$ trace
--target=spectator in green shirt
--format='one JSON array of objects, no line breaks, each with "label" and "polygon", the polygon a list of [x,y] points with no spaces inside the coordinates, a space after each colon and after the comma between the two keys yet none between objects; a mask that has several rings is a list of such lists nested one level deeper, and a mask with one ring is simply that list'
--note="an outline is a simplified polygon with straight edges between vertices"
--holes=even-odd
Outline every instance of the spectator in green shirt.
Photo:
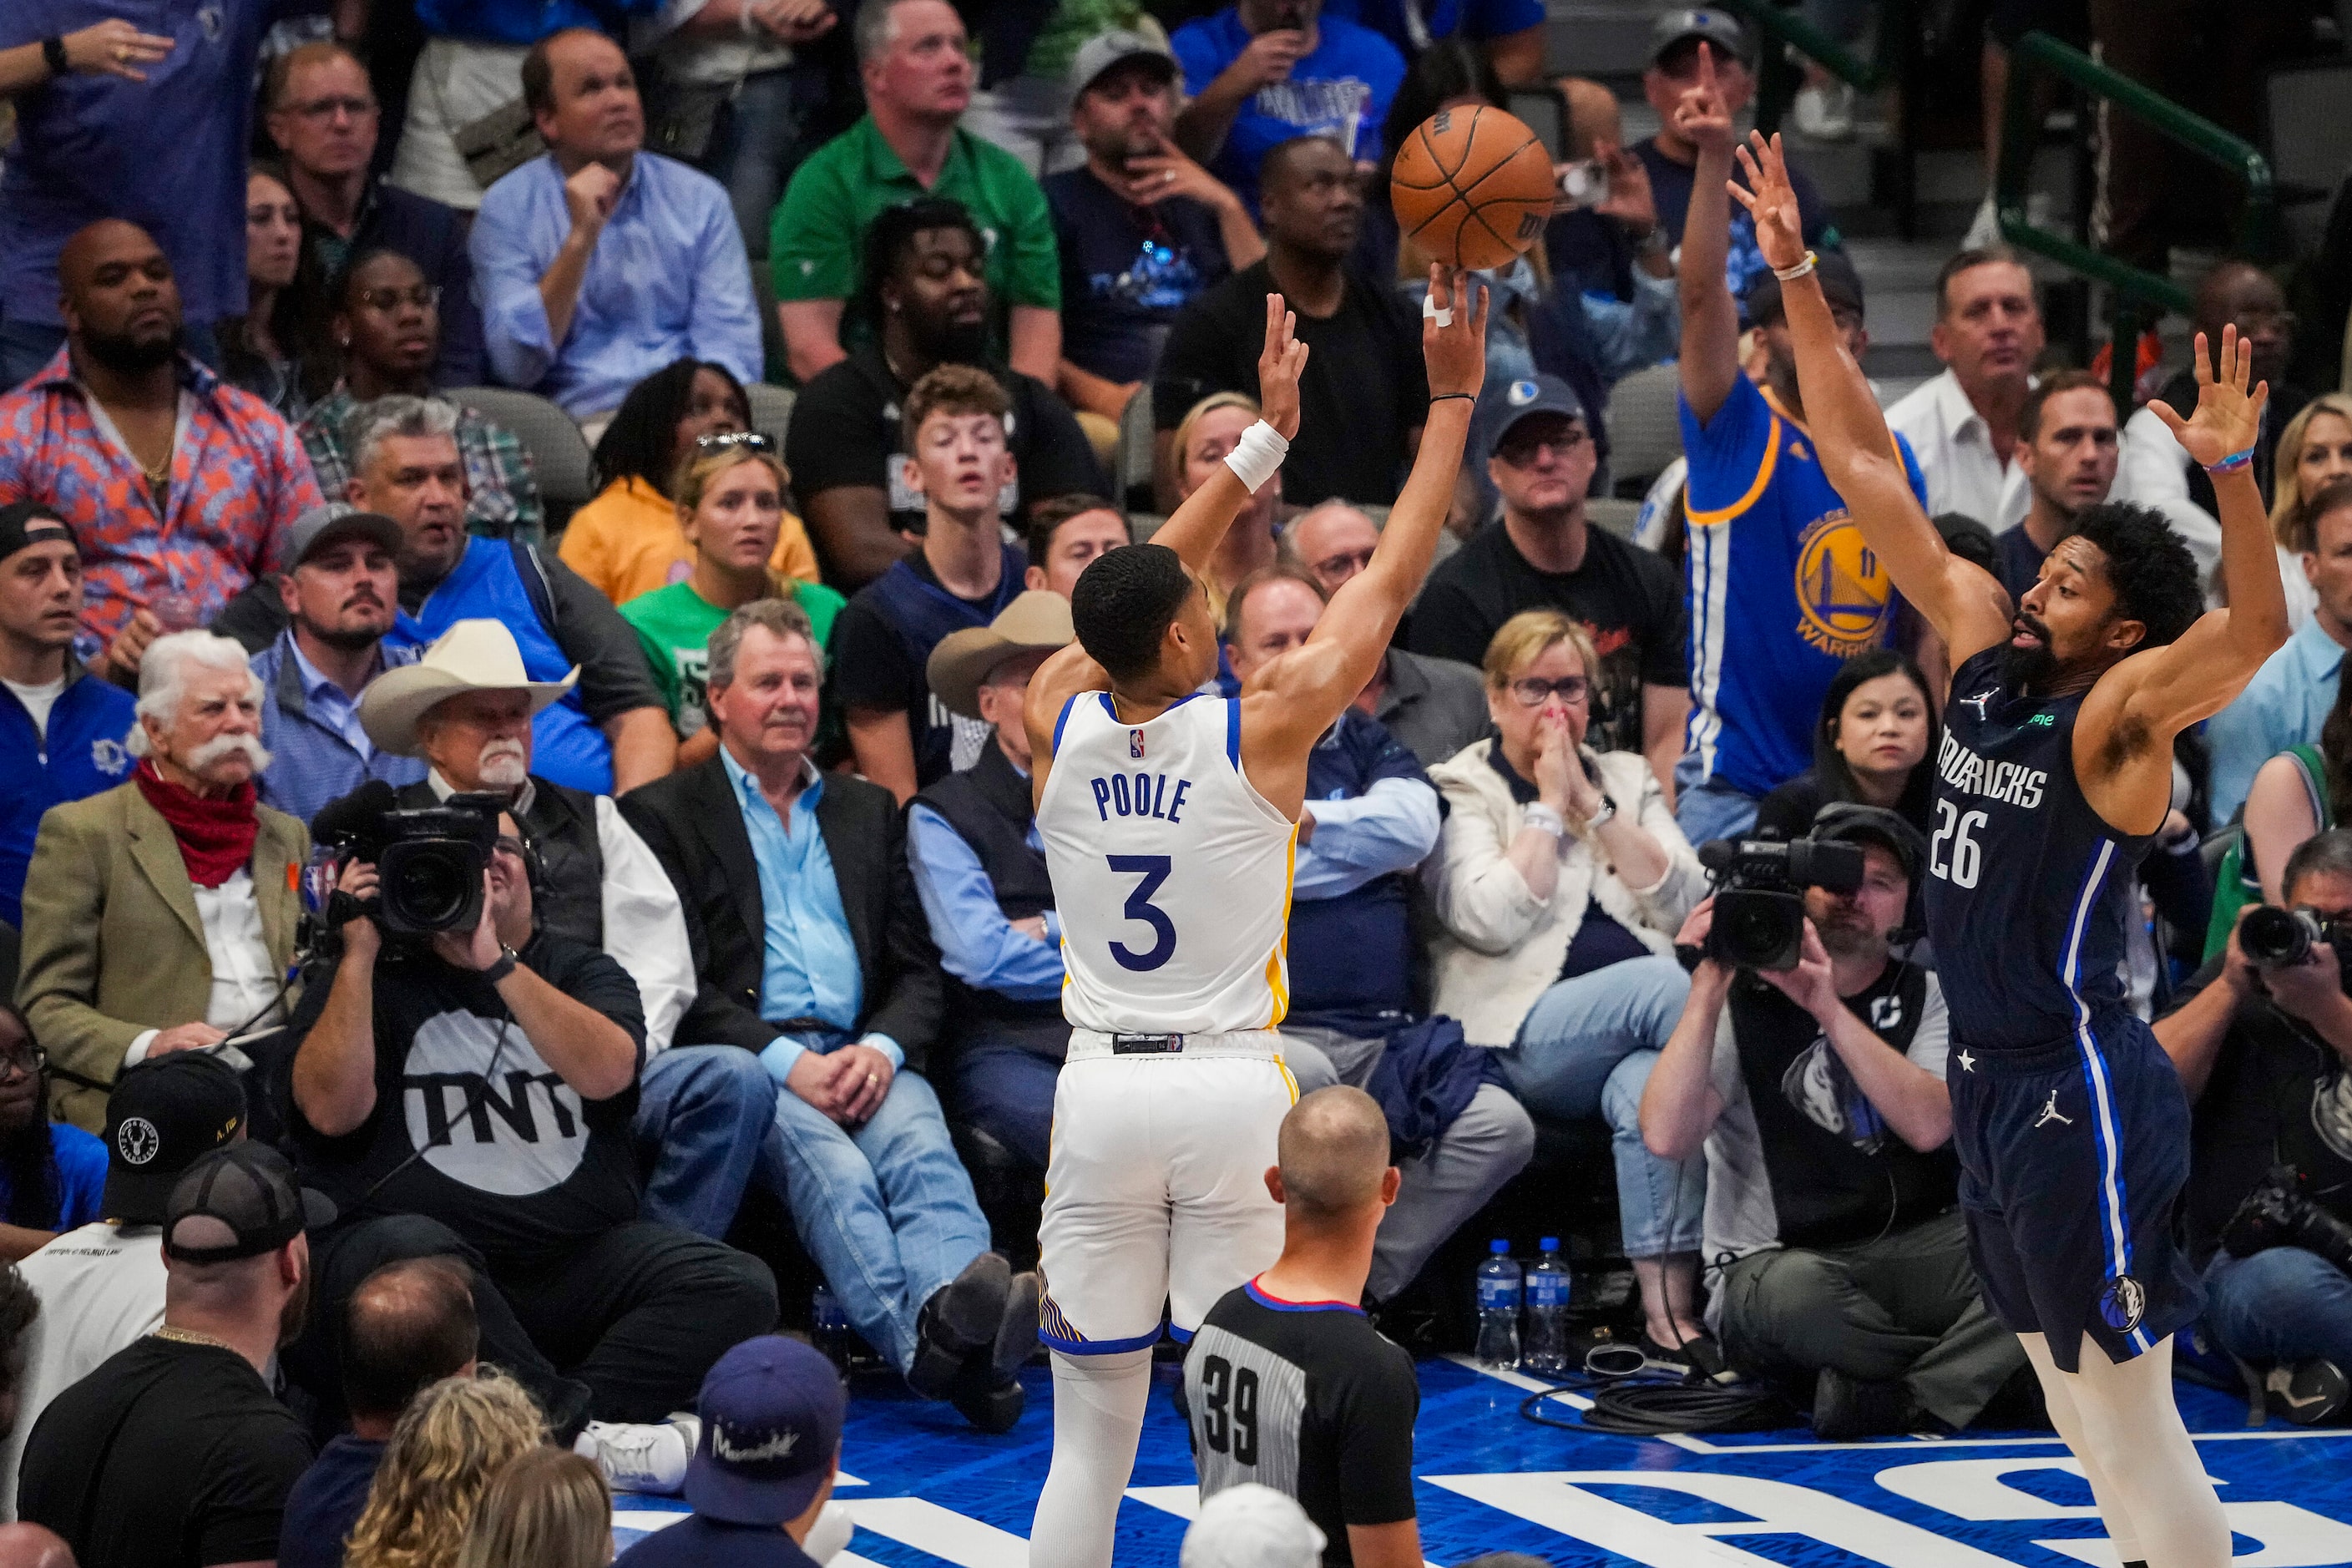
[{"label": "spectator in green shirt", "polygon": [[986,280],[1005,315],[992,325],[1013,368],[1052,385],[1061,355],[1059,270],[1050,212],[1037,181],[1015,157],[958,126],[972,97],[973,77],[963,24],[947,0],[870,0],[856,14],[856,41],[868,112],[849,130],[814,153],[795,172],[772,222],[770,264],[790,369],[802,384],[845,356],[845,339],[871,328],[844,320],[845,303],[859,292],[861,241],[873,218],[887,207],[929,195],[954,199],[969,209],[989,239]]},{"label": "spectator in green shirt", "polygon": [[740,433],[701,437],[681,463],[672,486],[682,531],[695,552],[691,574],[684,580],[637,596],[620,606],[620,615],[634,626],[680,741],[679,753],[688,766],[704,760],[717,749],[717,731],[707,722],[707,647],[709,637],[734,609],[770,596],[790,598],[808,615],[817,645],[823,648],[845,598],[832,588],[777,574],[769,564],[782,522],[788,472],[764,435]]}]

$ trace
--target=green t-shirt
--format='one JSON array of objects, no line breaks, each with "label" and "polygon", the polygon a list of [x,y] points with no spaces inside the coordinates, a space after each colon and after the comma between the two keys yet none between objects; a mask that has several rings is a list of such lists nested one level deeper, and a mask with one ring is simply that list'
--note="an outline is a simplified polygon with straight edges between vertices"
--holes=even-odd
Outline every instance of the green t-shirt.
[{"label": "green t-shirt", "polygon": [[[1013,305],[1061,309],[1060,272],[1051,216],[1042,189],[1018,158],[958,128],[938,180],[928,193],[893,152],[867,115],[801,163],[772,218],[770,268],[778,300],[854,300],[859,289],[865,234],[877,216],[890,206],[929,195],[958,200],[970,211],[988,247],[985,275],[999,311],[998,336],[1005,335],[1001,313]],[[860,321],[844,321],[844,344],[858,342],[871,328]]]},{"label": "green t-shirt", "polygon": [[[620,614],[636,631],[649,667],[679,737],[688,739],[707,725],[707,644],[730,613],[712,605],[684,580],[633,598],[620,606]],[[826,647],[835,617],[846,602],[841,594],[822,584],[795,583],[793,598],[810,618],[818,647]]]}]

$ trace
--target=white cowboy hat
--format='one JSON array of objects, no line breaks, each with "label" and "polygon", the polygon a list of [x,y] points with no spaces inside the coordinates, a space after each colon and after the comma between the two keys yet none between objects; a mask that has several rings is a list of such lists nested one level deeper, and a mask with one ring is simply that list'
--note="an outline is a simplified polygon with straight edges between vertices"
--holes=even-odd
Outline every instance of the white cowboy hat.
[{"label": "white cowboy hat", "polygon": [[428,710],[446,698],[470,691],[528,691],[533,715],[559,700],[576,684],[580,671],[576,665],[558,682],[531,681],[509,628],[495,619],[459,620],[434,642],[417,662],[385,671],[366,687],[358,708],[362,727],[374,745],[398,755],[416,755],[416,723]]}]

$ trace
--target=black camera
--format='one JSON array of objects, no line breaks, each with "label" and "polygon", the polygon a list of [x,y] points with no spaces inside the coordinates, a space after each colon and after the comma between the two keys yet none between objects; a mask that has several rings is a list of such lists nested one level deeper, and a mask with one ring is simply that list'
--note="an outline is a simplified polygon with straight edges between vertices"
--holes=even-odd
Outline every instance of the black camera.
[{"label": "black camera", "polygon": [[321,809],[312,826],[319,841],[339,845],[346,858],[374,863],[379,873],[378,897],[366,910],[390,935],[424,935],[445,931],[468,931],[479,923],[483,908],[484,879],[497,837],[499,814],[508,808],[503,797],[491,794],[453,795],[439,805],[400,809],[390,787],[378,782],[365,786]]},{"label": "black camera", "polygon": [[2275,1165],[2242,1203],[2222,1229],[2221,1241],[2232,1257],[2243,1258],[2277,1247],[2296,1247],[2317,1255],[2340,1270],[2352,1275],[2352,1226],[2307,1195],[2305,1178],[2294,1164]]},{"label": "black camera", "polygon": [[2347,979],[2347,989],[2352,989],[2352,925],[2305,907],[2284,908],[2263,904],[2248,910],[2238,931],[2239,947],[2250,962],[2261,968],[2287,968],[2305,963],[2315,948],[2324,944],[2335,951],[2340,975]]},{"label": "black camera", "polygon": [[1749,970],[1784,972],[1794,968],[1800,960],[1806,915],[1801,889],[1811,886],[1847,894],[1860,888],[1865,871],[1863,849],[1851,844],[1805,837],[1789,841],[1756,838],[1710,840],[1698,848],[1698,858],[1718,888],[1704,952],[1717,962]]}]

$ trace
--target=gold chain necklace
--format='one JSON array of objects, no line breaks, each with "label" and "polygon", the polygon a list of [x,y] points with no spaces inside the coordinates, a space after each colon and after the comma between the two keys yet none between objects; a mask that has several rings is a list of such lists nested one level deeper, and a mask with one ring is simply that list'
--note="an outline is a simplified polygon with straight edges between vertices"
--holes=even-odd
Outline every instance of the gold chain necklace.
[{"label": "gold chain necklace", "polygon": [[196,1331],[175,1328],[165,1324],[152,1331],[152,1337],[176,1342],[217,1348],[242,1355],[236,1347],[218,1338]]}]

